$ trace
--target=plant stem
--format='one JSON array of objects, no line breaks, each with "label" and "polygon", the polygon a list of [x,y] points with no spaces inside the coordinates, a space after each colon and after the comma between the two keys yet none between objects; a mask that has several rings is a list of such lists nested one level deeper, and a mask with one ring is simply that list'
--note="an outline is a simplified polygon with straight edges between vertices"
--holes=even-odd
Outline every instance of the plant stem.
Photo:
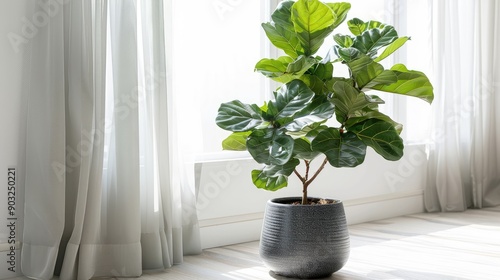
[{"label": "plant stem", "polygon": [[323,169],[328,161],[326,157],[318,169],[310,179],[308,178],[309,174],[310,164],[308,161],[304,161],[306,165],[306,173],[304,177],[302,177],[295,169],[294,172],[302,183],[303,185],[303,189],[302,200],[301,204],[304,205],[308,204],[308,198],[307,191],[308,187],[316,178]]}]

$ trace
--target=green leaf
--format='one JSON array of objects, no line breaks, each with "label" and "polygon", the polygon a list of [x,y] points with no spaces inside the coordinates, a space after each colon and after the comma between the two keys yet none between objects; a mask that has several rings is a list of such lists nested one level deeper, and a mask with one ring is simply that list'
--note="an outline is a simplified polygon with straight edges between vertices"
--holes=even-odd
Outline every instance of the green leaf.
[{"label": "green leaf", "polygon": [[339,46],[343,48],[347,48],[351,47],[353,43],[353,39],[351,36],[339,34],[337,34],[333,36],[334,40]]},{"label": "green leaf", "polygon": [[333,12],[336,16],[336,19],[333,25],[333,29],[339,26],[346,18],[349,11],[351,7],[351,4],[346,2],[340,2],[336,3],[325,3]]},{"label": "green leaf", "polygon": [[284,51],[288,55],[293,58],[297,57],[304,52],[298,38],[293,30],[291,31],[280,26],[273,25],[273,23],[263,23],[262,26],[266,34],[272,44],[276,47]]},{"label": "green leaf", "polygon": [[347,64],[350,69],[352,74],[356,81],[358,88],[363,89],[364,87],[368,87],[381,84],[384,85],[395,83],[397,81],[397,77],[392,71],[384,70],[383,66],[373,61],[369,56],[365,55],[361,55],[358,59],[348,62]]},{"label": "green leaf", "polygon": [[269,101],[268,106],[268,113],[273,115],[276,120],[283,118],[292,118],[296,114],[306,108],[312,100],[314,96],[314,92],[308,88],[305,83],[300,80],[294,80],[282,86],[275,94],[275,100]]},{"label": "green leaf", "polygon": [[291,18],[292,10],[291,12],[292,7],[295,2],[293,1],[281,1],[278,5],[274,12],[272,13],[271,17],[276,26],[277,26],[281,27],[290,31],[294,31],[294,27]]},{"label": "green leaf", "polygon": [[367,30],[368,30],[376,28],[383,29],[386,25],[378,21],[373,21],[373,20],[366,22],[363,21],[358,18],[353,18],[347,22],[348,27],[352,34],[356,36],[360,35]]},{"label": "green leaf", "polygon": [[307,139],[303,138],[297,138],[299,139],[295,139],[294,148],[293,154],[294,158],[311,161],[312,160],[317,157],[320,153],[319,151],[313,151],[311,145],[311,144]]},{"label": "green leaf", "polygon": [[325,63],[319,63],[315,65],[316,66],[312,68],[312,72],[310,69],[310,74],[316,76],[321,80],[323,81],[330,80],[332,77],[334,68],[332,63],[331,62],[327,62]]},{"label": "green leaf", "polygon": [[255,67],[255,71],[262,73],[264,76],[272,78],[279,77],[283,75],[287,72],[287,68],[289,64],[293,62],[292,58],[287,56],[283,56],[276,59],[270,59],[266,58],[262,59],[257,63]]},{"label": "green leaf", "polygon": [[359,35],[366,30],[368,25],[363,21],[357,18],[350,19],[352,20],[347,21],[347,24],[349,29],[353,35],[357,36]]},{"label": "green leaf", "polygon": [[336,16],[329,7],[318,0],[299,0],[293,4],[291,19],[293,23],[295,31],[298,36],[305,53],[308,56],[316,53],[321,46],[325,39],[333,30],[333,25],[337,19]]},{"label": "green leaf", "polygon": [[332,103],[325,99],[316,99],[309,105],[301,111],[294,115],[293,121],[292,121],[284,126],[285,129],[291,132],[301,131],[303,129],[315,123],[322,122],[329,119],[333,115],[334,111],[334,107]]},{"label": "green leaf", "polygon": [[299,159],[292,158],[290,161],[283,165],[267,165],[261,170],[253,170],[251,174],[254,185],[258,188],[267,190],[271,191],[275,191],[284,187],[288,186],[288,177],[300,163]]},{"label": "green leaf", "polygon": [[376,62],[378,62],[384,59],[393,53],[407,42],[411,38],[404,36],[406,37],[400,37],[386,47],[382,53],[378,57],[373,60]]},{"label": "green leaf", "polygon": [[394,42],[398,37],[397,31],[392,26],[386,25],[383,29],[375,28],[364,31],[361,35],[356,36],[353,42],[353,47],[357,49],[361,52],[370,56],[376,55],[377,50]]},{"label": "green leaf", "polygon": [[403,155],[403,147],[404,149],[403,141],[394,127],[391,123],[377,119],[368,119],[368,120],[350,127],[350,132],[352,132],[368,146],[372,147],[376,152],[386,159],[394,161],[400,159]]},{"label": "green leaf", "polygon": [[269,129],[254,130],[247,139],[246,144],[248,150],[256,162],[266,164],[283,165],[291,158],[293,150],[294,141],[291,137],[276,129],[268,128]]},{"label": "green leaf", "polygon": [[235,132],[230,135],[225,139],[222,142],[222,146],[223,150],[246,151],[246,143],[247,137],[251,134],[251,130],[246,132]]},{"label": "green leaf", "polygon": [[255,67],[255,71],[259,72],[268,77],[274,80],[285,84],[296,79],[300,79],[300,77],[314,65],[318,61],[311,57],[306,57],[301,55],[294,60],[290,57],[286,56],[279,57],[278,59],[262,59],[257,63]]},{"label": "green leaf", "polygon": [[334,95],[331,102],[335,105],[335,111],[337,119],[340,123],[346,122],[345,121],[358,110],[360,110],[365,107],[370,103],[367,99],[364,93],[359,91],[351,85],[343,81],[339,81],[334,84],[333,92],[334,90]]},{"label": "green leaf", "polygon": [[348,119],[345,125],[348,130],[353,126],[369,119],[376,119],[384,121],[390,123],[396,130],[398,134],[400,134],[403,128],[402,124],[398,123],[390,118],[390,117],[382,113],[377,110],[367,109],[369,108],[364,108],[363,110],[356,112],[355,116]]},{"label": "green leaf", "polygon": [[355,48],[351,47],[346,48],[342,48],[339,46],[335,46],[334,49],[335,54],[345,62],[349,62],[354,60],[360,57],[362,54],[360,51]]},{"label": "green leaf", "polygon": [[216,124],[223,129],[235,132],[241,132],[250,130],[262,124],[264,121],[262,118],[262,111],[257,105],[253,104],[251,105],[245,104],[238,100],[233,101],[221,104],[216,119]]},{"label": "green leaf", "polygon": [[371,88],[378,85],[389,85],[394,83],[397,82],[397,75],[392,71],[388,70],[384,70],[375,77],[373,79],[372,77],[369,73],[373,73],[375,72],[370,72],[370,67],[367,68],[368,74],[369,75],[365,76],[362,75],[359,77],[361,82],[365,84],[361,87]]},{"label": "green leaf", "polygon": [[318,76],[310,74],[303,74],[299,79],[305,83],[314,93],[318,95],[318,96],[323,95],[327,92],[329,92],[327,87],[326,86],[326,82],[322,81]]},{"label": "green leaf", "polygon": [[335,167],[354,167],[362,163],[363,163],[366,153],[366,145],[354,134],[349,132],[341,134],[337,128],[329,128],[319,133],[312,142],[312,149],[315,151],[319,151],[325,154],[330,164]]},{"label": "green leaf", "polygon": [[397,82],[389,85],[378,85],[371,87],[372,89],[399,94],[416,97],[421,99],[429,103],[432,103],[434,97],[432,85],[427,77],[424,73],[417,71],[413,71],[409,70],[402,64],[396,64],[390,69],[395,73],[397,77]]},{"label": "green leaf", "polygon": [[289,73],[298,75],[302,75],[303,74],[309,69],[317,62],[314,58],[301,55],[287,66],[286,72]]}]

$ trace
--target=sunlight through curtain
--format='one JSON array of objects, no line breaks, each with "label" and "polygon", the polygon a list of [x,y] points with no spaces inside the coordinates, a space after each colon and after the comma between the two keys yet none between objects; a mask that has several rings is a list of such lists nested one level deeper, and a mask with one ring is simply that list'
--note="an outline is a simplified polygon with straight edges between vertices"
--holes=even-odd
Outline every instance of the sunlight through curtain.
[{"label": "sunlight through curtain", "polygon": [[426,211],[463,211],[470,207],[484,207],[500,205],[500,115],[499,111],[500,105],[500,57],[497,50],[500,45],[500,4],[497,0],[465,1],[444,0],[442,1],[428,1],[433,21],[433,41],[434,81],[436,96],[434,107],[434,131],[430,147],[428,183],[424,196]]},{"label": "sunlight through curtain", "polygon": [[[182,261],[183,254],[200,252],[200,246],[194,201],[194,193],[177,178],[170,126],[173,117],[170,113],[168,47],[169,26],[167,1],[116,1],[95,0],[81,1],[51,2],[52,15],[31,41],[27,50],[30,68],[26,69],[27,85],[25,93],[28,101],[25,170],[25,210],[23,244],[21,260],[23,275],[39,279],[50,279],[56,274],[62,279],[89,279],[93,277],[139,277],[143,270],[164,269]],[[43,12],[41,7],[34,2],[27,13]]]}]

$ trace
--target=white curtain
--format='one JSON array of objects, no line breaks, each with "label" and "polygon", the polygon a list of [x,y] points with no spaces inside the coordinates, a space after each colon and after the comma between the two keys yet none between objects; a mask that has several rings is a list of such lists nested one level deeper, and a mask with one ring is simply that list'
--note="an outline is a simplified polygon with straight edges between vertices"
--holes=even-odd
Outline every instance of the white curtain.
[{"label": "white curtain", "polygon": [[183,254],[200,252],[200,248],[193,191],[176,177],[178,166],[175,162],[171,138],[170,90],[168,82],[168,40],[169,26],[167,1],[119,1],[94,0],[90,1],[32,1],[28,15],[38,15],[42,22],[31,40],[26,50],[29,67],[26,71],[27,118],[25,172],[25,213],[21,266],[24,276],[40,279],[50,279],[56,274],[62,279],[88,279],[101,276],[130,277],[141,275],[143,270],[164,269],[182,261]]},{"label": "white curtain", "polygon": [[483,207],[500,205],[500,56],[498,50],[500,46],[500,2],[495,0],[441,0],[428,2],[432,17],[434,82],[435,89],[434,116],[434,128],[429,153],[428,185],[424,192],[426,211],[463,211],[471,207]]}]

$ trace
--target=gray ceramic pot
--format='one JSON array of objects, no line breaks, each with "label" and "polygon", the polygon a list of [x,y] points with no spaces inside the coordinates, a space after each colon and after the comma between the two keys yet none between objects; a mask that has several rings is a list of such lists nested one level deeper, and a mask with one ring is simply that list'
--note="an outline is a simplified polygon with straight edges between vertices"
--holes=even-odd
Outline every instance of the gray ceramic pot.
[{"label": "gray ceramic pot", "polygon": [[282,276],[305,279],[327,277],[342,268],[347,261],[350,250],[350,243],[345,214],[342,202],[322,205],[289,205],[290,201],[300,201],[301,197],[290,197],[273,199],[267,202],[262,231],[259,251],[262,262],[275,273]]}]

